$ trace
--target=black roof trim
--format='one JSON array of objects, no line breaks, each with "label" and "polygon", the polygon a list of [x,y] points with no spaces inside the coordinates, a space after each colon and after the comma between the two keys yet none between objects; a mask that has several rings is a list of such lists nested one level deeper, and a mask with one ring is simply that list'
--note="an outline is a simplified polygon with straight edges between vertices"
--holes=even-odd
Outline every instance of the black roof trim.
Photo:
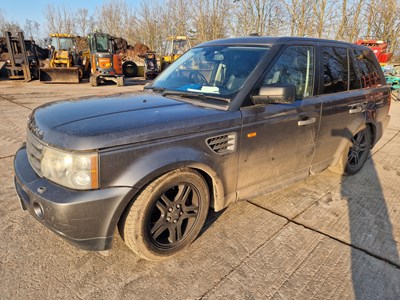
[{"label": "black roof trim", "polygon": [[294,43],[299,42],[309,42],[325,44],[336,44],[350,46],[356,46],[353,44],[346,42],[334,40],[324,39],[305,37],[271,37],[263,36],[257,37],[252,36],[248,37],[240,37],[230,38],[208,41],[200,44],[195,47],[207,46],[230,45],[247,45],[270,46],[274,44]]}]

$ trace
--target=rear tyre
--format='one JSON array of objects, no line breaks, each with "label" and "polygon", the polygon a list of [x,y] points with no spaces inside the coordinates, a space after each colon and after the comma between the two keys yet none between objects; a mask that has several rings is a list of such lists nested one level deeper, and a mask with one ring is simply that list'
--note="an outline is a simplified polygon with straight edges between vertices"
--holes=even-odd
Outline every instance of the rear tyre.
[{"label": "rear tyre", "polygon": [[346,149],[339,161],[337,165],[330,168],[333,172],[345,175],[352,175],[360,171],[363,166],[368,158],[370,151],[372,143],[372,139],[371,134],[369,127],[367,127],[355,134],[351,141],[350,147]]},{"label": "rear tyre", "polygon": [[209,192],[207,184],[202,176],[194,170],[188,169],[182,169],[173,171],[162,176],[150,183],[137,197],[128,209],[120,223],[120,233],[127,246],[137,254],[143,258],[150,260],[160,260],[168,258],[175,255],[191,244],[195,239],[203,226],[207,216],[209,205]]}]

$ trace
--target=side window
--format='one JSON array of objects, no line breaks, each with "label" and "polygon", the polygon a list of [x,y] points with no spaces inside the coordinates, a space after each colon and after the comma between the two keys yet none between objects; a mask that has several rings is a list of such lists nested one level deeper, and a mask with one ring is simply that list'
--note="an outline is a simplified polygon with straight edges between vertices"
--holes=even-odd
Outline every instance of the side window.
[{"label": "side window", "polygon": [[313,95],[314,79],[314,46],[291,46],[286,48],[271,69],[266,75],[263,82],[263,86],[280,83],[286,83],[295,85],[296,89],[296,99],[301,99]]},{"label": "side window", "polygon": [[356,63],[361,80],[361,87],[364,88],[372,87],[381,84],[381,79],[378,72],[377,67],[374,62],[374,55],[371,51],[365,50],[354,50],[355,58]]},{"label": "side window", "polygon": [[348,87],[348,62],[347,49],[338,47],[323,47],[324,76],[324,88],[323,93],[326,94],[347,91]]}]

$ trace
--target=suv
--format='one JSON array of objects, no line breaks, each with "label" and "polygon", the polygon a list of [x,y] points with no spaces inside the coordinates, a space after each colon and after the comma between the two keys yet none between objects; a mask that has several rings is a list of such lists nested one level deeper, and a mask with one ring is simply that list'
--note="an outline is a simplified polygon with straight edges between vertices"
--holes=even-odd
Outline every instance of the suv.
[{"label": "suv", "polygon": [[286,185],[328,168],[344,174],[353,174],[359,171],[367,160],[370,149],[380,138],[389,121],[390,91],[374,54],[366,47],[335,41],[306,38],[247,37],[210,41],[194,47],[168,68],[141,92],[133,95],[51,103],[37,108],[30,116],[26,143],[15,155],[15,184],[22,208],[29,211],[37,220],[75,245],[88,250],[106,250],[111,248],[114,231],[118,226],[125,244],[144,259],[155,260],[170,257],[188,246],[197,237],[206,219],[209,208],[219,211],[238,200],[245,199]]}]

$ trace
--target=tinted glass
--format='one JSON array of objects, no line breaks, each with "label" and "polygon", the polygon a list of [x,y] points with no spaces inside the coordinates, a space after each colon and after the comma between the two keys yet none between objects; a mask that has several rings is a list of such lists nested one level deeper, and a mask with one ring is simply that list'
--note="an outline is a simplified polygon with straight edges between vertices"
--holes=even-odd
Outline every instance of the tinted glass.
[{"label": "tinted glass", "polygon": [[347,91],[348,87],[348,63],[347,50],[346,48],[332,47],[324,47],[323,50],[324,72],[324,94],[340,92]]},{"label": "tinted glass", "polygon": [[291,46],[284,50],[284,51],[272,68],[265,77],[263,83],[263,87],[272,84],[286,83],[295,85],[296,89],[296,99],[301,99],[305,97],[313,95],[314,77],[314,48],[311,46]]},{"label": "tinted glass", "polygon": [[359,76],[357,76],[356,68],[355,63],[353,59],[350,59],[350,81],[349,88],[350,90],[359,89],[361,88],[361,82]]},{"label": "tinted glass", "polygon": [[354,52],[355,56],[355,60],[361,80],[361,84],[362,88],[365,88],[375,86],[381,83],[381,79],[378,72],[377,67],[374,62],[374,55],[371,51],[365,50],[355,50]]}]

